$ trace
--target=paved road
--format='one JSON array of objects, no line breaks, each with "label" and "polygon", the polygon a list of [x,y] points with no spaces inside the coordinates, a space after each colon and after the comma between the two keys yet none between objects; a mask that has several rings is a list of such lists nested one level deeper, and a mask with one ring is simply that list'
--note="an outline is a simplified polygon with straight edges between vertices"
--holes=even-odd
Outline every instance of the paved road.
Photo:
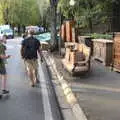
[{"label": "paved road", "polygon": [[0,120],[62,120],[55,97],[53,89],[51,85],[50,79],[45,64],[40,65],[41,67],[39,68],[41,81],[40,86],[36,88],[31,88],[29,85],[29,80],[25,72],[23,61],[21,60],[20,53],[20,46],[21,40],[17,38],[17,39],[12,40],[8,40],[7,47],[8,48],[7,51],[8,54],[12,55],[11,59],[8,60],[7,70],[8,74],[8,86],[10,90],[10,96],[9,98],[5,97],[1,100],[0,101]]},{"label": "paved road", "polygon": [[88,75],[83,76],[79,77],[76,77],[76,80],[72,81],[72,89],[77,97],[79,101],[80,106],[82,107],[89,120],[120,120],[120,74],[115,72],[111,72],[110,69],[109,69],[105,67],[100,63],[93,61],[92,67],[91,70],[92,70],[90,74]]}]

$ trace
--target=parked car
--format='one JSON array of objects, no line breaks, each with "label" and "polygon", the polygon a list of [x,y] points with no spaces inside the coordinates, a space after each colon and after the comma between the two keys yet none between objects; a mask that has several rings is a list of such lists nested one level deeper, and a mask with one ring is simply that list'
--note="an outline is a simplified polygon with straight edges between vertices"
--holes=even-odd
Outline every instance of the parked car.
[{"label": "parked car", "polygon": [[0,29],[10,29],[10,25],[0,25]]},{"label": "parked car", "polygon": [[9,40],[9,38],[13,39],[14,38],[14,34],[12,29],[8,28],[10,29],[0,29],[0,37],[3,37],[1,36],[6,35]]},{"label": "parked car", "polygon": [[39,32],[44,33],[42,32],[46,32],[45,31],[44,27],[39,27]]},{"label": "parked car", "polygon": [[31,30],[32,30],[36,33],[40,32],[39,31],[39,27],[37,26],[27,26],[26,29],[26,31]]}]

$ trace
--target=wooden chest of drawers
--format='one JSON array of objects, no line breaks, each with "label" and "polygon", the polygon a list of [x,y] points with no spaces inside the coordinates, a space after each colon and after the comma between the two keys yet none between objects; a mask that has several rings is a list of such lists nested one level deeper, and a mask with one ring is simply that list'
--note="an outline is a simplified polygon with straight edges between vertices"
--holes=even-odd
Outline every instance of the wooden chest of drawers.
[{"label": "wooden chest of drawers", "polygon": [[93,55],[94,59],[96,59],[102,62],[105,66],[109,66],[112,62],[112,51],[113,41],[112,40],[100,39],[93,39]]}]

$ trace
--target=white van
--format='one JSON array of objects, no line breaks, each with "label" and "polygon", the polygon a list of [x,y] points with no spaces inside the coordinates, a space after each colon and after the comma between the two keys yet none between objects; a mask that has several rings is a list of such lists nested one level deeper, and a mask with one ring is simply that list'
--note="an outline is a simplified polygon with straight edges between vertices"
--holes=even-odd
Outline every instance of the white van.
[{"label": "white van", "polygon": [[11,29],[10,25],[0,25],[0,38],[4,35],[8,36],[6,37],[8,38],[12,38],[10,39],[14,38],[14,34],[12,29]]},{"label": "white van", "polygon": [[9,40],[9,38],[12,39],[14,38],[13,30],[11,28],[7,29],[9,28],[5,29],[7,28],[3,29],[0,29],[0,37],[2,38],[3,35],[6,35]]}]

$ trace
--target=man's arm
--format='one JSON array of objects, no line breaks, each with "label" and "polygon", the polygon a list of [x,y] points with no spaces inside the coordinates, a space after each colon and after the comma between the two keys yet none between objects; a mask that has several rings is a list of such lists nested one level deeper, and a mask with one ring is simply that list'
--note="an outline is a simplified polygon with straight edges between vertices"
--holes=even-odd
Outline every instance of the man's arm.
[{"label": "man's arm", "polygon": [[21,57],[24,58],[24,52],[25,40],[23,40],[21,44],[21,50],[20,48]]},{"label": "man's arm", "polygon": [[11,55],[7,55],[5,54],[6,46],[2,45],[0,47],[0,59],[8,59],[10,56]]},{"label": "man's arm", "polygon": [[0,58],[3,59],[7,59],[11,56],[9,55],[2,55],[1,53]]},{"label": "man's arm", "polygon": [[20,52],[23,59],[23,53],[24,55],[23,51],[24,53],[24,48],[25,47],[21,46],[21,48]]}]

